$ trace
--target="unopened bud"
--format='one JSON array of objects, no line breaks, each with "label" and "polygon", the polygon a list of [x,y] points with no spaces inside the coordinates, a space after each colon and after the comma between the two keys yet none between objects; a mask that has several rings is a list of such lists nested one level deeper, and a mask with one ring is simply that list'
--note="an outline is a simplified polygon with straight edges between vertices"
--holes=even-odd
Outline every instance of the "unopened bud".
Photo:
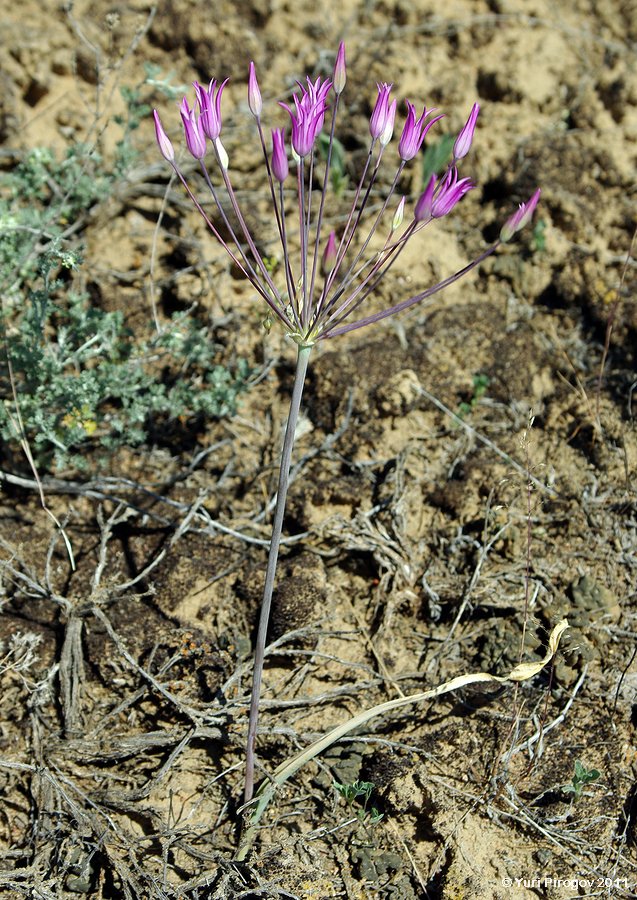
[{"label": "unopened bud", "polygon": [[393,218],[391,230],[394,232],[399,229],[402,224],[404,216],[405,197],[403,196],[400,201],[396,210]]},{"label": "unopened bud", "polygon": [[540,197],[541,191],[539,187],[526,203],[521,203],[517,211],[511,215],[502,228],[500,234],[500,241],[507,242],[519,231],[526,226],[531,219]]},{"label": "unopened bud", "polygon": [[248,95],[248,103],[250,110],[256,119],[259,119],[262,111],[262,98],[256,75],[254,62],[251,61],[249,68]]},{"label": "unopened bud", "polygon": [[467,121],[458,135],[454,143],[453,154],[454,160],[457,161],[465,157],[471,146],[473,139],[476,123],[480,108],[478,103],[474,103]]},{"label": "unopened bud", "polygon": [[336,263],[337,255],[337,248],[335,232],[331,231],[328,237],[322,259],[322,272],[325,277],[329,276],[333,270]]},{"label": "unopened bud", "polygon": [[173,145],[164,130],[157,110],[153,110],[156,138],[160,151],[166,160],[173,163],[175,157]]},{"label": "unopened bud", "polygon": [[377,89],[378,93],[374,109],[370,118],[369,127],[371,137],[375,140],[381,138],[386,128],[389,115],[389,98],[393,84],[383,83],[377,85]]},{"label": "unopened bud", "polygon": [[424,191],[417,202],[414,211],[414,217],[417,222],[425,221],[432,218],[433,201],[436,183],[436,177],[433,173]]},{"label": "unopened bud", "polygon": [[395,98],[389,106],[387,119],[383,130],[379,139],[382,147],[386,147],[389,142],[390,142],[393,135],[397,103]]},{"label": "unopened bud", "polygon": [[227,171],[229,164],[229,160],[227,152],[224,147],[222,143],[220,138],[217,138],[214,143],[218,156],[218,160],[220,165],[223,169]]},{"label": "unopened bud", "polygon": [[332,81],[335,93],[339,96],[344,89],[346,82],[346,73],[345,46],[343,40],[340,43],[335,62]]},{"label": "unopened bud", "polygon": [[272,171],[276,179],[282,184],[287,178],[289,171],[289,167],[284,138],[284,129],[272,129],[272,160],[271,158]]}]

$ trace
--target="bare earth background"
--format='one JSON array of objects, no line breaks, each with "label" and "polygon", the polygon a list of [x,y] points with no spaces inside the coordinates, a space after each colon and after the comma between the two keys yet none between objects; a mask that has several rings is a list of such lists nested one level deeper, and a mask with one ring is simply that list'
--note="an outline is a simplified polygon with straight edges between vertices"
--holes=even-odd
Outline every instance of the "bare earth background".
[{"label": "bare earth background", "polygon": [[[97,141],[107,160],[119,137],[120,87],[140,84],[148,60],[175,84],[231,76],[223,99],[224,138],[236,184],[264,249],[276,250],[259,152],[246,104],[247,63],[254,58],[265,98],[265,124],[286,124],[277,104],[305,74],[329,73],[340,38],[346,41],[349,69],[341,131],[351,184],[363,161],[376,81],[393,81],[398,96],[443,109],[443,131],[457,132],[475,98],[483,105],[473,150],[463,169],[480,184],[448,218],[413,244],[383,288],[383,301],[398,300],[459,268],[487,245],[514,206],[542,186],[539,221],[462,283],[398,320],[322,345],[311,363],[286,526],[290,536],[280,567],[259,742],[263,774],[357,711],[473,670],[505,674],[518,662],[543,655],[548,631],[564,615],[572,623],[552,670],[517,688],[460,692],[373,720],[304,768],[275,796],[248,862],[235,866],[252,643],[262,582],[277,456],[293,371],[294,350],[276,325],[268,335],[260,324],[265,313],[173,185],[159,230],[155,231],[170,172],[157,152],[149,120],[134,135],[141,156],[116,194],[97,206],[78,235],[86,260],[79,277],[101,309],[124,309],[131,329],[149,330],[153,297],[160,317],[186,308],[211,323],[223,362],[244,357],[265,376],[242,397],[237,417],[178,429],[173,443],[121,452],[91,491],[71,491],[67,472],[46,490],[49,507],[65,524],[79,565],[75,573],[35,490],[6,485],[0,503],[3,568],[0,635],[38,634],[37,659],[27,671],[0,674],[0,889],[9,897],[182,898],[548,898],[637,896],[636,807],[637,432],[635,428],[637,308],[634,296],[635,163],[637,158],[637,5],[632,0],[387,2],[244,0],[237,2],[74,2],[2,2],[0,118],[4,169],[31,147]],[[384,818],[363,826],[332,785],[358,780],[374,783],[371,801]],[[565,791],[577,760],[601,773],[577,803]],[[173,138],[179,136],[177,105],[158,95],[155,101]],[[608,321],[613,324],[603,379],[598,381]],[[416,165],[402,188],[416,195],[421,170]],[[484,394],[475,396],[474,377],[489,379]],[[148,577],[136,578],[162,553]]]}]

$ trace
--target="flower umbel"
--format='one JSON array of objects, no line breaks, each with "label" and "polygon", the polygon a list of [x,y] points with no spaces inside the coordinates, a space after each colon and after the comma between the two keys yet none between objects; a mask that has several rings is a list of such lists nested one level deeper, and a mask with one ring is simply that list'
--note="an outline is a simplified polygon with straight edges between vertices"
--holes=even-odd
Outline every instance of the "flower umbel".
[{"label": "flower umbel", "polygon": [[[191,109],[185,97],[180,106],[187,149],[199,161],[204,178],[229,238],[222,237],[176,164],[173,147],[155,112],[156,138],[162,154],[175,169],[213,233],[300,347],[310,345],[380,320],[439,291],[452,282],[448,279],[385,309],[360,316],[360,309],[376,294],[379,283],[401,255],[407,243],[431,221],[446,216],[475,185],[470,177],[460,177],[458,165],[470,151],[480,107],[475,102],[454,144],[452,162],[444,173],[432,177],[403,223],[406,203],[401,201],[399,216],[391,213],[393,197],[406,164],[417,155],[430,129],[444,116],[425,106],[418,117],[414,103],[406,100],[407,116],[397,147],[399,159],[391,185],[380,207],[365,221],[381,162],[388,159],[396,112],[396,100],[391,98],[392,83],[379,83],[369,125],[370,141],[365,165],[342,229],[328,241],[324,232],[325,202],[328,194],[339,103],[347,81],[344,44],[339,45],[331,78],[307,78],[305,85],[299,82],[291,103],[280,103],[289,115],[291,124],[290,145],[294,162],[289,161],[284,128],[273,128],[271,154],[267,148],[261,125],[263,103],[254,64],[250,63],[248,77],[248,105],[255,119],[264,157],[273,210],[281,244],[283,284],[275,281],[259,253],[235,195],[227,158],[219,137],[222,129],[221,99],[228,79],[219,83],[213,78],[206,87],[194,83],[199,110]],[[296,171],[296,196],[300,237],[298,260],[294,258],[283,194],[291,163]],[[508,219],[501,231],[500,239],[469,265],[470,269],[528,223],[539,197],[539,190]],[[327,157],[322,191],[313,190],[316,143],[329,111],[330,117]],[[210,139],[231,210],[221,200],[205,162]],[[322,255],[329,243],[329,272]],[[462,277],[465,268],[450,278]]]}]

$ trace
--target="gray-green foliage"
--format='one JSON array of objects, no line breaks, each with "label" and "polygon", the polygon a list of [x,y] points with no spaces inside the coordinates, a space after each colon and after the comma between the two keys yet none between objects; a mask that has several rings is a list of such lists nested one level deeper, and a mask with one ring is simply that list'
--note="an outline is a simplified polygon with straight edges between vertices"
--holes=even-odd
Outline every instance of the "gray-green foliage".
[{"label": "gray-green foliage", "polygon": [[[77,257],[50,251],[39,258],[39,272],[20,312],[3,322],[5,353],[0,365],[0,434],[5,442],[15,442],[22,436],[27,438],[37,462],[46,467],[87,467],[86,458],[78,452],[90,441],[105,452],[145,442],[160,423],[199,416],[216,417],[231,415],[235,411],[238,394],[245,389],[250,372],[245,362],[239,361],[233,371],[213,363],[218,350],[207,332],[190,317],[176,317],[166,331],[141,341],[126,327],[122,312],[108,312],[92,307],[86,295],[67,289],[64,280],[57,275],[66,267],[77,265]],[[9,378],[9,362],[18,402],[16,406]],[[24,431],[21,435],[17,407]]]},{"label": "gray-green foliage", "polygon": [[534,225],[531,240],[531,247],[535,253],[544,253],[546,249],[546,221],[542,218],[538,218]]},{"label": "gray-green foliage", "polygon": [[39,468],[93,467],[98,460],[83,451],[97,447],[100,459],[123,445],[137,445],[153,437],[170,421],[231,415],[250,375],[246,362],[238,361],[231,370],[217,363],[220,348],[213,343],[208,329],[188,317],[176,316],[162,334],[136,335],[126,325],[122,312],[107,312],[92,305],[88,296],[74,289],[71,273],[83,262],[74,241],[92,207],[107,198],[136,154],[130,138],[145,108],[145,94],[140,86],[126,93],[128,117],[119,123],[124,133],[113,165],[108,170],[98,152],[84,144],[73,145],[61,159],[47,148],[34,148],[10,171],[0,176],[0,431],[6,454],[22,459],[21,441],[26,439]]},{"label": "gray-green foliage", "polygon": [[345,800],[348,806],[361,822],[375,825],[383,818],[383,814],[378,811],[374,806],[369,807],[369,802],[374,788],[374,784],[370,782],[356,781],[350,784],[342,784],[335,781],[333,786],[336,790]]},{"label": "gray-green foliage", "polygon": [[[77,452],[89,439],[107,451],[144,442],[160,423],[185,417],[230,415],[235,411],[238,394],[245,388],[249,373],[246,364],[240,361],[233,372],[213,362],[218,349],[210,340],[208,334],[190,318],[175,318],[168,331],[140,342],[126,326],[121,312],[106,312],[92,308],[85,295],[63,290],[59,279],[52,279],[45,266],[40,286],[30,292],[22,315],[7,336],[7,353],[13,373],[22,423],[36,460],[47,466],[53,461],[57,467],[82,464]],[[1,366],[3,404],[0,408],[0,432],[5,442],[20,436],[6,366]]]},{"label": "gray-green foliage", "polygon": [[576,760],[574,766],[574,774],[571,782],[563,786],[564,793],[572,794],[574,800],[579,800],[583,794],[586,786],[596,781],[601,777],[601,773],[595,769],[588,770],[579,760]]},{"label": "gray-green foliage", "polygon": [[478,404],[480,400],[485,394],[490,383],[489,377],[486,374],[480,373],[473,376],[473,392],[469,401],[464,401],[459,404],[457,414],[460,418],[464,418],[472,412]]},{"label": "gray-green foliage", "polygon": [[82,218],[93,205],[104,199],[112,188],[112,176],[104,171],[100,154],[80,143],[70,148],[60,161],[49,148],[33,148],[13,170],[0,178],[0,284],[5,308],[21,301],[25,284],[37,274],[40,256],[52,248],[59,256],[68,245],[67,241],[82,224]]},{"label": "gray-green foliage", "polygon": [[133,88],[123,87],[121,92],[126,104],[126,115],[114,117],[114,123],[121,131],[115,158],[108,169],[96,147],[80,142],[69,147],[60,159],[50,148],[34,147],[10,172],[0,175],[0,289],[3,293],[3,302],[20,299],[23,283],[37,272],[39,256],[50,249],[59,254],[70,238],[81,230],[88,211],[111,194],[117,181],[123,177],[137,159],[138,153],[133,137],[140,123],[150,112],[150,101],[156,92],[174,98],[183,86],[170,86],[169,79],[161,79],[158,67],[146,64],[145,79]]}]

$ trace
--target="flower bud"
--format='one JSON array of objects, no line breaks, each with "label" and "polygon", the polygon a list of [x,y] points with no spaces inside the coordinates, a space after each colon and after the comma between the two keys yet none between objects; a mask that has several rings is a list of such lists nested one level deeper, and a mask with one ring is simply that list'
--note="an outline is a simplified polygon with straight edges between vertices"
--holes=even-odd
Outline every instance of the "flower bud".
[{"label": "flower bud", "polygon": [[333,270],[336,263],[337,255],[337,248],[335,232],[331,231],[328,238],[324,251],[322,259],[322,272],[325,277],[329,276]]},{"label": "flower bud", "polygon": [[525,203],[520,204],[518,210],[510,216],[502,228],[500,234],[500,239],[503,243],[509,241],[513,235],[526,226],[532,217],[540,197],[541,190],[538,188],[529,200]]},{"label": "flower bud", "polygon": [[248,95],[248,103],[250,110],[256,119],[259,119],[262,111],[262,98],[256,75],[254,62],[251,61],[249,68]]},{"label": "flower bud", "polygon": [[156,108],[153,112],[156,138],[160,151],[166,160],[173,163],[175,157],[173,145],[164,130]]},{"label": "flower bud", "polygon": [[394,232],[401,226],[403,221],[404,215],[405,197],[403,196],[400,201],[394,215],[391,228],[391,231]]},{"label": "flower bud", "polygon": [[332,82],[336,95],[340,95],[344,89],[346,82],[346,71],[345,48],[344,42],[341,41],[338,50],[334,67]]},{"label": "flower bud", "polygon": [[458,161],[466,156],[471,146],[474,134],[476,123],[480,108],[478,103],[474,103],[466,123],[458,135],[454,144],[453,151],[453,155],[454,161]]},{"label": "flower bud", "polygon": [[394,99],[390,105],[388,110],[388,114],[385,126],[380,136],[379,140],[382,147],[386,147],[392,138],[396,113],[397,101]]},{"label": "flower bud", "polygon": [[433,173],[424,191],[417,202],[414,211],[414,217],[417,222],[427,221],[432,218],[433,201],[436,182],[436,177]]},{"label": "flower bud", "polygon": [[374,109],[370,118],[369,127],[371,136],[375,140],[381,137],[387,125],[389,114],[389,97],[393,84],[382,83],[377,85],[378,94]]},{"label": "flower bud", "polygon": [[272,160],[271,158],[272,171],[276,179],[282,184],[288,176],[289,171],[289,167],[284,138],[284,129],[272,129]]},{"label": "flower bud", "polygon": [[216,138],[214,142],[215,146],[218,156],[218,160],[221,167],[226,171],[227,171],[229,164],[229,160],[227,152],[224,147],[222,143],[220,138]]}]

